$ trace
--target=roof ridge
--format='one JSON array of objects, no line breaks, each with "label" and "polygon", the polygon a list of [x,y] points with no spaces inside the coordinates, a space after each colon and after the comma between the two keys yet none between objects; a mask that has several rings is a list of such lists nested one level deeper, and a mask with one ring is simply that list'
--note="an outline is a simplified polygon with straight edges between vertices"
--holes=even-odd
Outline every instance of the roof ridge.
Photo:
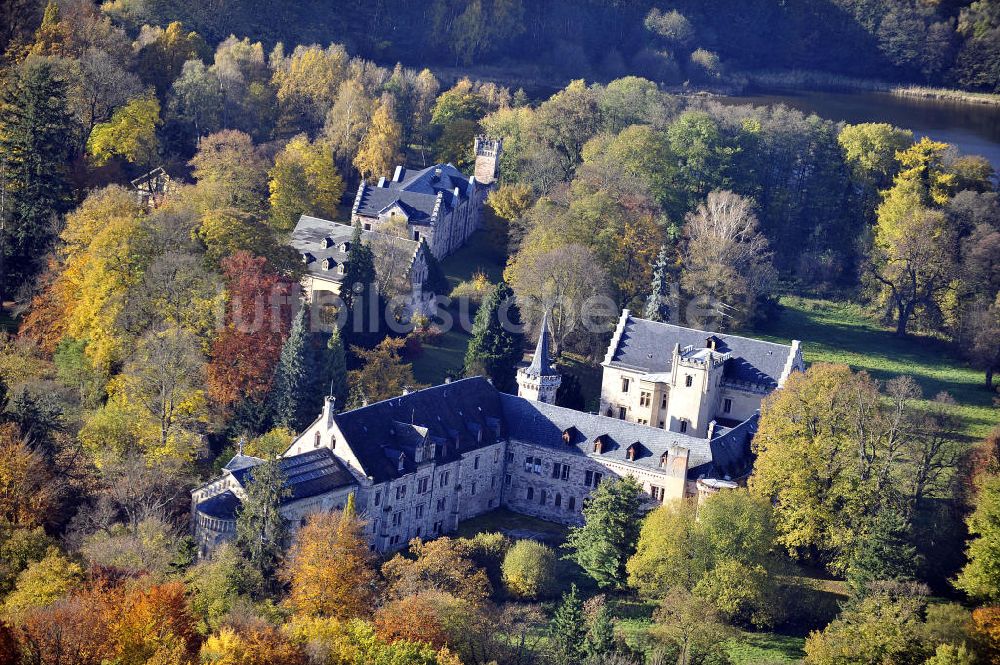
[{"label": "roof ridge", "polygon": [[748,336],[729,333],[692,328],[664,322],[660,322],[634,316],[630,313],[629,318],[634,320],[656,325],[664,326],[687,331],[703,333],[708,335],[715,336],[724,341],[727,338],[734,338],[791,349],[795,340],[791,340],[789,344],[785,344]]}]

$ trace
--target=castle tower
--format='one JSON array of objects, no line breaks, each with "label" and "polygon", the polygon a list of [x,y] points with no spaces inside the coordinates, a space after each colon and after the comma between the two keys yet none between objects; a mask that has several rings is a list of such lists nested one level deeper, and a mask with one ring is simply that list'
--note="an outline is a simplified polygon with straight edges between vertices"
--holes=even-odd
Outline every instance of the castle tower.
[{"label": "castle tower", "polygon": [[671,366],[670,389],[667,416],[667,429],[698,437],[710,437],[720,392],[720,384],[725,363],[732,354],[717,351],[718,339],[710,335],[703,347],[674,345]]},{"label": "castle tower", "polygon": [[476,157],[474,175],[477,182],[490,187],[499,179],[499,162],[502,149],[502,139],[494,140],[484,136],[476,136],[475,141],[475,153]]},{"label": "castle tower", "polygon": [[549,348],[548,313],[546,312],[543,318],[536,348],[532,361],[528,366],[517,370],[518,395],[524,398],[551,404],[555,403],[557,390],[561,384],[561,375],[550,365]]}]

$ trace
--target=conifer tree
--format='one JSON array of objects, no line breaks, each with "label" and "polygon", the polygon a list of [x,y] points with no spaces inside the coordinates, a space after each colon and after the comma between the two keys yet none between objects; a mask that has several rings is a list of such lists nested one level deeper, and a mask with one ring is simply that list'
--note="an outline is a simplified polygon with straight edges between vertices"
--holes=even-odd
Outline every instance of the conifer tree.
[{"label": "conifer tree", "polygon": [[379,314],[383,311],[381,298],[376,289],[377,279],[373,253],[369,245],[364,242],[360,223],[356,223],[347,257],[341,297],[347,310],[347,317],[343,330],[346,341],[364,346],[372,346],[374,342],[373,334],[381,322],[368,320],[371,299],[378,298],[378,306],[376,310]]},{"label": "conifer tree", "polygon": [[586,662],[596,664],[604,662],[604,658],[614,650],[614,627],[611,615],[606,602],[599,602],[587,622],[587,631],[585,643]]},{"label": "conifer tree", "polygon": [[451,290],[451,286],[439,262],[434,256],[424,240],[420,240],[423,245],[427,263],[427,276],[422,286],[425,293],[433,293],[438,296],[445,296],[449,294]]},{"label": "conifer tree", "polygon": [[348,389],[346,355],[339,327],[335,327],[327,342],[324,360],[324,372],[325,384],[322,388],[335,398],[335,404],[341,408],[347,403]]},{"label": "conifer tree", "polygon": [[297,432],[302,430],[316,416],[315,399],[309,399],[316,396],[314,376],[309,367],[310,356],[309,337],[307,327],[307,308],[303,305],[297,312],[288,335],[283,346],[276,371],[271,401],[275,423]]},{"label": "conifer tree", "polygon": [[561,602],[554,614],[549,628],[553,662],[559,665],[577,665],[582,662],[586,652],[586,644],[587,630],[583,610],[583,606],[578,594],[576,585],[572,584],[569,592],[564,594]]},{"label": "conifer tree", "polygon": [[577,562],[601,588],[622,588],[627,578],[626,562],[635,551],[640,527],[639,511],[641,486],[631,477],[602,482],[591,495],[583,511],[585,522],[583,526],[572,529],[563,547],[571,551],[566,557]]},{"label": "conifer tree", "polygon": [[670,286],[669,259],[666,246],[661,246],[659,254],[653,269],[651,290],[646,303],[645,318],[652,321],[665,322],[670,321]]},{"label": "conifer tree", "polygon": [[523,333],[520,329],[522,323],[518,307],[514,300],[513,290],[502,280],[486,298],[476,315],[472,330],[472,336],[465,358],[465,371],[467,375],[483,374],[492,380],[494,385],[502,391],[511,392],[515,389],[516,367],[523,357]]},{"label": "conifer tree", "polygon": [[73,121],[67,107],[67,87],[50,61],[31,57],[10,72],[0,89],[0,218],[0,300],[12,289],[30,279],[41,266],[52,239],[55,227],[54,217],[66,211],[69,201],[68,169]]},{"label": "conifer tree", "polygon": [[847,567],[846,576],[849,584],[856,595],[866,595],[872,582],[889,580],[900,581],[913,579],[916,572],[918,557],[916,549],[911,543],[910,524],[902,513],[894,506],[884,505],[870,519],[858,538],[858,542]]},{"label": "conifer tree", "polygon": [[270,460],[253,467],[250,479],[246,486],[246,496],[237,514],[236,525],[236,545],[243,557],[243,585],[246,590],[258,593],[268,590],[281,558],[282,550],[287,534],[287,526],[280,512],[281,501],[290,495],[290,491],[285,485],[285,477],[277,460]]}]

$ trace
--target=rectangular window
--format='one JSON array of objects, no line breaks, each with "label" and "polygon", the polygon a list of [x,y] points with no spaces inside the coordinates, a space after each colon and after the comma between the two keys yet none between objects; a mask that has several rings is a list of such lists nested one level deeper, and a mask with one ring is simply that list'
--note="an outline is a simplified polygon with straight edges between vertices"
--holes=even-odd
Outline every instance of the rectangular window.
[{"label": "rectangular window", "polygon": [[693,384],[693,377],[690,375],[686,375],[685,378],[685,386],[690,388]]},{"label": "rectangular window", "polygon": [[588,469],[585,473],[584,484],[587,486],[591,486],[593,481],[593,472]]},{"label": "rectangular window", "polygon": [[573,511],[575,510],[576,498],[571,496],[568,501],[568,509],[569,511]]},{"label": "rectangular window", "polygon": [[662,397],[661,402],[661,409],[666,409],[667,407],[667,397],[665,393]]},{"label": "rectangular window", "polygon": [[595,488],[601,483],[603,478],[603,474],[601,473],[595,472],[594,477],[594,485],[593,485]]},{"label": "rectangular window", "polygon": [[562,465],[559,463],[553,463],[552,472],[552,478],[558,478],[560,474],[560,469]]},{"label": "rectangular window", "polygon": [[406,485],[397,486],[396,491],[396,499],[399,500],[406,496]]},{"label": "rectangular window", "polygon": [[506,473],[505,478],[505,485],[510,486],[512,481],[511,475]]},{"label": "rectangular window", "polygon": [[682,433],[686,433],[688,428],[688,421],[686,420],[681,420],[680,423],[680,432]]},{"label": "rectangular window", "polygon": [[533,500],[534,496],[534,490],[531,486],[527,488],[526,496],[528,501],[529,501]]},{"label": "rectangular window", "polygon": [[525,465],[524,470],[529,473],[532,471],[533,461],[534,457],[529,456],[525,458]]},{"label": "rectangular window", "polygon": [[476,456],[474,459],[474,469],[477,470],[479,469],[480,456]]},{"label": "rectangular window", "polygon": [[475,481],[474,480],[471,484],[471,495],[476,495],[477,485]]},{"label": "rectangular window", "polygon": [[729,397],[724,399],[723,409],[724,413],[731,413],[732,409],[732,401]]},{"label": "rectangular window", "polygon": [[664,499],[664,488],[652,485],[650,487],[650,492],[653,499],[658,502],[662,503]]},{"label": "rectangular window", "polygon": [[545,506],[547,502],[547,491],[543,489],[540,493],[540,502],[539,500],[540,505]]},{"label": "rectangular window", "polygon": [[644,391],[640,391],[640,407],[647,407],[651,405],[651,398],[652,396],[650,392]]},{"label": "rectangular window", "polygon": [[570,468],[567,464],[562,464],[561,470],[560,479],[564,481],[568,481],[570,473]]},{"label": "rectangular window", "polygon": [[490,481],[491,485],[491,489],[494,488],[495,488],[495,480],[496,480],[495,476],[491,476]]},{"label": "rectangular window", "polygon": [[627,377],[623,377],[622,380],[622,392],[624,393],[628,393],[630,384],[630,379]]},{"label": "rectangular window", "polygon": [[534,458],[534,463],[533,470],[536,475],[541,475],[542,471],[542,459],[538,457]]},{"label": "rectangular window", "polygon": [[428,492],[429,479],[428,477],[418,478],[417,487],[417,494],[422,494]]},{"label": "rectangular window", "polygon": [[441,521],[438,521],[434,523],[433,530],[435,534],[439,534],[442,532],[442,528],[443,524]]},{"label": "rectangular window", "polygon": [[644,419],[637,419],[637,423],[641,425],[648,425],[648,420]]},{"label": "rectangular window", "polygon": [[420,504],[415,507],[415,519],[422,519],[424,515],[424,504]]},{"label": "rectangular window", "polygon": [[626,412],[626,407],[622,406],[618,406],[618,418],[621,420],[625,420],[627,411]]},{"label": "rectangular window", "polygon": [[376,506],[380,506],[382,497],[382,495],[381,491],[377,491],[375,494],[374,501],[374,505]]},{"label": "rectangular window", "polygon": [[500,459],[500,450],[501,449],[497,448],[494,453],[494,464],[499,463]]},{"label": "rectangular window", "polygon": [[450,473],[449,471],[443,471],[440,476],[440,487],[445,487],[448,485]]},{"label": "rectangular window", "polygon": [[665,429],[665,421],[661,420],[659,423],[659,428],[661,429]]},{"label": "rectangular window", "polygon": [[436,512],[443,512],[446,507],[446,498],[438,498],[436,505]]},{"label": "rectangular window", "polygon": [[507,461],[509,462],[513,462],[515,456],[513,451],[509,451],[507,454]]},{"label": "rectangular window", "polygon": [[402,519],[403,513],[400,511],[393,514],[392,519],[392,527],[398,527],[402,524]]}]

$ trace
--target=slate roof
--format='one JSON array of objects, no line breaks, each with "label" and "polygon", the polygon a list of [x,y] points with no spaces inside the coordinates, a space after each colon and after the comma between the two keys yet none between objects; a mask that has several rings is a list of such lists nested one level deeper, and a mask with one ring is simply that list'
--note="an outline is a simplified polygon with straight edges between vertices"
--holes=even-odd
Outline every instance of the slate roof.
[{"label": "slate roof", "polygon": [[[279,465],[286,478],[286,485],[293,493],[283,501],[290,502],[323,494],[355,483],[355,479],[350,473],[328,448],[323,447],[294,456],[280,458]],[[232,475],[242,486],[246,487],[246,483],[252,481],[253,467],[247,467],[233,471]]]},{"label": "slate roof", "polygon": [[234,520],[236,517],[236,512],[241,503],[240,499],[229,489],[219,494],[211,497],[201,502],[197,505],[197,511],[202,514],[208,517],[225,520]]},{"label": "slate roof", "polygon": [[[398,201],[407,213],[411,224],[429,223],[433,215],[438,193],[443,193],[442,203],[449,209],[457,206],[462,199],[466,199],[470,180],[451,164],[437,164],[420,170],[411,170],[399,166],[393,180],[387,180],[377,187],[363,185],[356,206],[357,214],[369,217],[377,217],[381,212]],[[454,189],[459,188],[459,197],[455,198]]]},{"label": "slate roof", "polygon": [[606,364],[649,373],[668,373],[671,369],[673,345],[678,343],[681,348],[691,345],[697,348],[704,348],[709,337],[714,338],[717,352],[731,354],[724,367],[724,378],[733,381],[757,384],[772,389],[777,387],[789,357],[794,351],[793,346],[733,335],[709,332],[637,318],[629,315],[620,337],[616,338],[617,346],[611,352],[610,361]]},{"label": "slate roof", "polygon": [[530,364],[525,370],[526,375],[537,377],[540,376],[551,376],[557,373],[552,368],[550,363],[549,346],[548,313],[546,310],[541,324],[541,328],[534,355]]},{"label": "slate roof", "polygon": [[[342,249],[342,243],[351,243],[355,229],[352,226],[302,214],[291,235],[289,245],[301,254],[305,263],[307,273],[325,279],[341,283],[344,277],[337,272],[336,266],[346,263],[348,252]],[[408,248],[414,257],[420,246],[420,242],[407,239],[399,239],[400,246]],[[362,231],[362,239],[368,242],[380,235],[376,231]],[[324,268],[328,258],[333,260],[329,268]]]},{"label": "slate roof", "polygon": [[[426,441],[435,444],[437,459],[441,461],[462,453],[495,443],[503,434],[500,394],[486,379],[476,377],[439,385],[335,415],[334,420],[365,472],[377,483],[393,479],[415,470],[416,448]],[[407,453],[407,462],[402,474],[398,468],[399,452]]]},{"label": "slate roof", "polygon": [[[482,377],[474,377],[418,391],[334,416],[335,421],[366,473],[378,483],[413,472],[415,448],[426,440],[438,444],[438,461],[494,443],[499,437],[566,450],[563,431],[576,427],[574,444],[581,454],[593,454],[593,440],[602,435],[606,441],[601,458],[658,470],[661,453],[681,448],[689,451],[688,474],[690,478],[721,472],[737,476],[750,466],[750,438],[756,430],[756,417],[710,440],[525,399],[500,392]],[[627,460],[627,448],[636,441],[642,443],[635,461]],[[401,473],[397,467],[402,452],[407,453],[407,462]]]},{"label": "slate roof", "polygon": [[[598,456],[594,451],[594,441],[601,436],[603,441],[601,458],[624,464],[659,470],[661,456],[665,451],[675,455],[678,448],[688,450],[688,478],[695,479],[702,475],[726,474],[739,475],[749,467],[751,461],[749,444],[756,429],[756,415],[736,428],[710,440],[599,415],[586,413],[549,404],[503,394],[500,395],[510,439],[565,450],[570,446],[575,447],[580,454]],[[636,442],[640,443],[635,460],[627,459],[628,448]],[[573,427],[571,440],[568,444],[563,438],[563,432]]]}]

